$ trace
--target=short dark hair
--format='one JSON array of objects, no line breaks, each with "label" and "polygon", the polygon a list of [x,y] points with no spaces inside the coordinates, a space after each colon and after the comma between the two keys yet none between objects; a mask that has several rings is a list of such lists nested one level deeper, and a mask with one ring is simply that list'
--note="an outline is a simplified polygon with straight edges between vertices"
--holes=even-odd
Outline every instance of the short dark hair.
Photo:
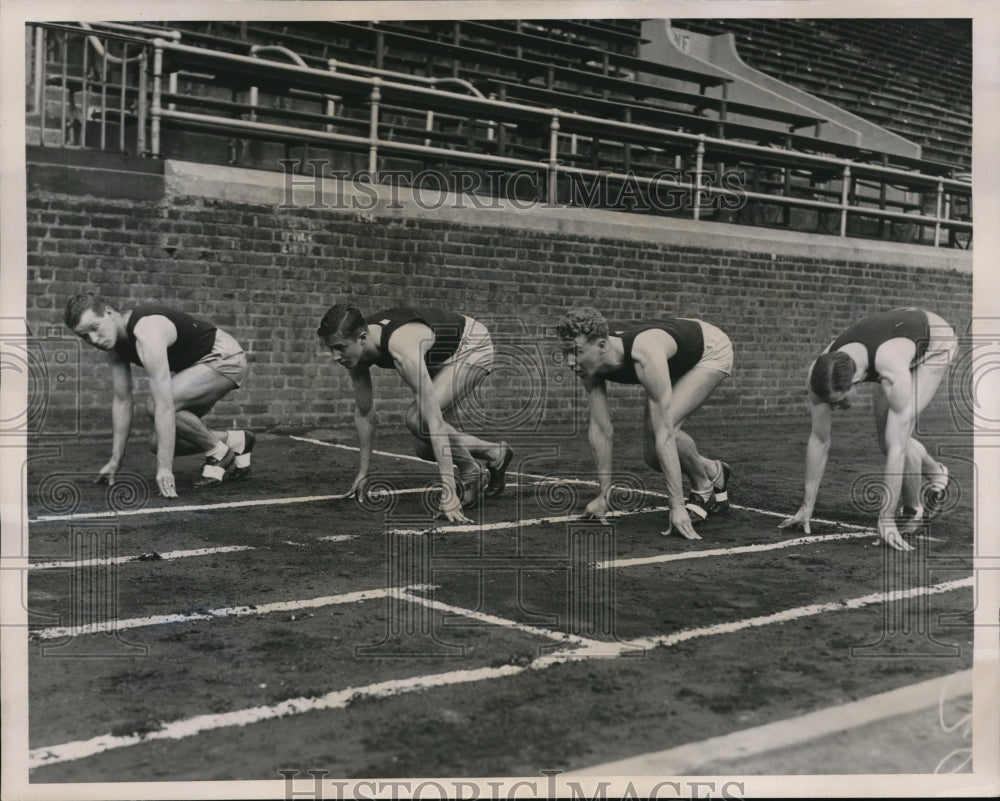
[{"label": "short dark hair", "polygon": [[110,306],[102,296],[92,293],[80,293],[71,298],[65,307],[64,322],[71,329],[75,329],[84,313],[89,310],[100,316]]},{"label": "short dark hair", "polygon": [[603,315],[595,307],[581,306],[572,308],[565,313],[558,323],[558,336],[563,339],[574,339],[581,334],[589,341],[605,338],[609,335],[609,326]]},{"label": "short dark hair", "polygon": [[356,306],[343,303],[338,303],[331,307],[324,315],[317,330],[318,337],[325,342],[330,338],[334,336],[345,339],[356,339],[365,328],[367,323],[363,314]]},{"label": "short dark hair", "polygon": [[825,402],[832,394],[848,391],[851,387],[856,366],[852,358],[846,353],[842,351],[834,351],[822,354],[814,363],[810,376],[810,387],[815,395]]}]

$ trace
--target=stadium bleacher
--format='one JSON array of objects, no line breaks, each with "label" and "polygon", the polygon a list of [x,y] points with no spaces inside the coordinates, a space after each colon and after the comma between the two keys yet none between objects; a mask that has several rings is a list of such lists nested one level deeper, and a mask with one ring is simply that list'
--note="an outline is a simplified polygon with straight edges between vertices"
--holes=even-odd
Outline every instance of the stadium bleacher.
[{"label": "stadium bleacher", "polygon": [[971,164],[971,23],[967,20],[928,20],[880,19],[877,25],[853,19],[792,20],[748,19],[672,19],[672,26],[708,35],[734,34],[739,54],[749,65],[839,105],[922,145],[925,158],[952,163],[968,170]]},{"label": "stadium bleacher", "polygon": [[[954,177],[968,170],[970,149],[969,79],[968,33],[938,21],[870,27],[851,20],[673,20],[672,25],[711,35],[733,33],[745,62],[921,144],[924,154],[917,159],[824,137],[825,117],[789,106],[749,103],[727,97],[727,77],[641,57],[641,20],[448,20],[404,22],[181,22],[117,34],[121,47],[144,52],[143,71],[84,55],[99,38],[94,32],[73,36],[73,25],[50,25],[44,58],[35,57],[34,81],[50,87],[28,116],[29,135],[48,145],[47,118],[58,116],[63,145],[112,148],[152,155],[271,169],[282,159],[321,155],[343,169],[444,168],[453,165],[536,170],[556,198],[568,176],[598,172],[620,182],[637,170],[640,181],[668,168],[690,175],[692,192],[704,188],[703,176],[736,168],[743,172],[751,203],[780,208],[779,224],[819,231],[822,216],[840,215],[843,233],[888,237],[899,214],[910,215],[922,238],[971,229],[970,221],[952,216],[968,192]],[[164,85],[151,90],[152,39],[156,28],[181,39],[158,47]],[[915,73],[900,68],[919,51],[927,56]],[[776,216],[749,212],[743,220]],[[701,218],[723,219],[705,209]]]}]

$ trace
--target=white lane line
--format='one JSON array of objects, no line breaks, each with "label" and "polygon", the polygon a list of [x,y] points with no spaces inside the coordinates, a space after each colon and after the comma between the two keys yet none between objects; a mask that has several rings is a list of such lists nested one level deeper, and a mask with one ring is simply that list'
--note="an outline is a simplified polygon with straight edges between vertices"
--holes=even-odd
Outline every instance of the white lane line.
[{"label": "white lane line", "polygon": [[705,774],[699,767],[732,762],[757,756],[783,748],[795,747],[817,739],[894,717],[921,711],[947,701],[969,696],[972,692],[972,669],[947,676],[936,678],[837,706],[700,741],[565,773],[565,777],[597,775],[608,776],[680,776]]},{"label": "white lane line", "polygon": [[[139,561],[145,561],[141,555],[107,558],[99,558],[79,560],[67,560],[32,563],[28,566],[30,570],[39,570],[65,568],[76,568],[94,566],[106,566]],[[155,557],[149,558],[148,561],[169,560],[251,550],[256,550],[255,546],[234,545],[190,550],[182,550],[160,553]]]},{"label": "white lane line", "polygon": [[[307,496],[239,501],[198,505],[148,507],[141,509],[117,511],[106,511],[60,515],[45,515],[29,519],[28,523],[44,523],[64,521],[104,519],[132,516],[187,512],[212,512],[225,509],[236,509],[249,507],[309,503],[332,500],[343,500],[354,497],[348,493],[329,495]],[[370,499],[376,502],[389,495],[393,496],[419,494],[428,491],[429,487],[422,487],[391,489],[379,487],[371,492]],[[518,487],[515,482],[507,487]]]},{"label": "white lane line", "polygon": [[288,717],[311,711],[346,708],[351,702],[364,698],[384,698],[437,687],[509,677],[524,672],[528,666],[505,665],[467,670],[459,670],[413,678],[387,681],[360,687],[334,691],[319,697],[305,697],[290,699],[272,706],[261,706],[219,714],[202,715],[165,724],[161,729],[139,735],[117,736],[108,734],[86,740],[30,750],[27,765],[31,770],[48,765],[86,758],[115,749],[158,740],[179,740],[207,731],[247,725],[276,718]]},{"label": "white lane line", "polygon": [[703,549],[645,557],[612,560],[596,563],[595,567],[599,569],[613,569],[700,558],[762,552],[800,546],[809,544],[831,542],[841,540],[863,538],[871,536],[873,532],[867,531],[851,532],[829,535],[814,535],[775,542],[725,548]]},{"label": "white lane line", "polygon": [[651,648],[659,646],[670,646],[692,639],[733,632],[749,628],[765,626],[775,623],[783,623],[828,612],[859,609],[874,604],[898,601],[921,596],[938,594],[974,585],[974,578],[970,576],[965,578],[941,583],[936,585],[913,588],[904,591],[880,592],[842,601],[808,605],[771,614],[733,622],[716,624],[706,627],[677,632],[673,634],[636,640],[629,643],[632,647]]},{"label": "white lane line", "polygon": [[[735,632],[747,628],[782,622],[827,611],[854,609],[876,602],[900,600],[917,595],[944,592],[972,585],[971,578],[903,592],[874,594],[836,604],[816,605],[789,610],[769,616],[690,630],[673,635],[627,643],[611,643],[599,642],[575,652],[540,656],[526,666],[507,665],[499,667],[455,671],[338,690],[319,697],[291,699],[269,707],[257,707],[219,714],[198,716],[165,724],[158,731],[126,736],[102,735],[90,739],[34,749],[29,752],[29,769],[90,757],[107,751],[155,740],[182,739],[206,731],[235,726],[242,726],[279,717],[286,717],[318,710],[342,708],[353,700],[366,697],[386,697],[414,691],[513,676],[531,669],[542,669],[564,662],[583,658],[606,657],[643,647],[667,646],[689,639]],[[416,600],[404,589],[399,595]],[[459,613],[464,613],[460,608],[449,607]]]},{"label": "white lane line", "polygon": [[317,541],[328,542],[338,542],[345,541],[357,538],[358,535],[332,535],[318,538],[317,537]]},{"label": "white lane line", "polygon": [[332,495],[306,496],[227,502],[212,504],[152,507],[131,510],[68,514],[64,515],[44,515],[29,519],[28,523],[43,523],[63,521],[102,519],[168,513],[198,512],[205,511],[213,512],[219,510],[261,506],[309,503],[330,500],[342,500],[348,497],[346,493]]},{"label": "white lane line", "polygon": [[388,597],[396,597],[407,589],[433,589],[432,585],[416,585],[408,588],[400,587],[365,590],[337,595],[256,605],[245,605],[233,607],[225,607],[189,614],[172,614],[122,619],[80,626],[50,627],[31,631],[29,635],[31,639],[46,640],[75,636],[112,632],[136,628],[223,618],[264,615],[276,612],[294,611],[338,604],[346,604]]},{"label": "white lane line", "polygon": [[[546,481],[554,483],[595,487],[599,485],[597,481],[581,479],[559,478],[554,476],[510,471],[508,475],[521,478],[535,479],[538,484]],[[327,442],[318,439],[290,436],[291,439],[323,446],[358,452],[360,447]],[[790,518],[790,514],[735,504],[731,504],[730,508],[777,518]],[[812,522],[835,526],[848,529],[872,532],[874,528],[818,518],[812,518]],[[373,453],[394,458],[415,461],[426,461],[414,456],[386,451],[375,450]],[[626,492],[640,491],[649,496],[664,499],[669,497],[666,493],[649,489],[636,490],[630,487],[624,486],[619,488]]]},{"label": "white lane line", "polygon": [[404,591],[403,596],[412,601],[437,610],[451,613],[457,616],[468,618],[500,627],[509,628],[525,633],[579,646],[594,648],[601,646],[602,642],[554,630],[535,627],[508,619],[452,605],[417,595]]},{"label": "white lane line", "polygon": [[[480,523],[451,525],[442,524],[432,525],[425,528],[406,528],[390,529],[390,533],[419,536],[434,533],[460,533],[504,530],[548,523],[558,523],[581,520],[579,513],[574,515],[554,516],[531,519],[478,524]],[[655,512],[669,511],[669,507],[660,506],[646,508],[633,511],[613,511],[607,513],[607,517],[620,517],[635,514],[643,514]]]}]

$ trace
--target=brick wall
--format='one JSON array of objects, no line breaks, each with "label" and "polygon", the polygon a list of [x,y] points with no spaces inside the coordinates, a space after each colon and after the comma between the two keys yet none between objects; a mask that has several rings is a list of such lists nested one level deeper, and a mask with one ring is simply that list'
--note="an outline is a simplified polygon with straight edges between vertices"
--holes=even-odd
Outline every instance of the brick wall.
[{"label": "brick wall", "polygon": [[[27,318],[33,334],[63,345],[70,357],[41,377],[47,424],[70,426],[76,413],[83,432],[109,431],[109,388],[102,354],[78,344],[61,325],[65,300],[79,290],[99,291],[121,309],[149,301],[170,303],[228,329],[246,347],[253,370],[247,384],[216,407],[219,424],[250,424],[261,430],[351,426],[352,399],[346,375],[319,346],[314,331],[323,312],[336,300],[350,296],[364,311],[406,302],[440,305],[480,318],[490,326],[501,360],[489,388],[471,401],[465,423],[481,431],[566,426],[579,415],[582,395],[572,375],[560,363],[552,329],[562,312],[575,301],[591,302],[613,319],[635,319],[661,314],[700,317],[725,329],[737,349],[735,375],[721,386],[702,413],[747,416],[796,412],[802,407],[805,366],[845,325],[868,313],[904,304],[932,307],[964,333],[971,317],[972,272],[953,266],[969,254],[854,242],[847,251],[829,237],[803,237],[780,244],[782,234],[710,224],[647,236],[620,223],[631,215],[578,216],[572,225],[557,222],[557,211],[535,210],[522,218],[406,211],[282,208],[270,189],[233,194],[232,187],[247,176],[223,176],[225,188],[213,193],[193,179],[173,179],[161,200],[103,199],[67,195],[36,185],[28,196]],[[395,421],[410,395],[391,371],[374,370],[382,421]],[[615,415],[637,416],[637,390],[618,386],[611,391]],[[142,370],[136,370],[137,391],[144,392]],[[136,413],[136,426],[149,430],[143,414]]]}]

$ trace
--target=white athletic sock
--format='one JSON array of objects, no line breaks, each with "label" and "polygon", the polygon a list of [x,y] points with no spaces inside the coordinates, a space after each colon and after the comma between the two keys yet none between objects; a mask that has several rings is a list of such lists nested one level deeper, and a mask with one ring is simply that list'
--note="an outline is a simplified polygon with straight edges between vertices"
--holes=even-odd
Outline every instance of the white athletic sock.
[{"label": "white athletic sock", "polygon": [[940,473],[929,480],[929,488],[934,491],[939,492],[944,491],[946,488],[948,480],[948,474],[947,469],[942,463],[937,463],[942,473]]},{"label": "white athletic sock", "polygon": [[245,431],[241,430],[227,431],[226,438],[228,445],[237,453],[242,453],[246,446],[246,442]]},{"label": "white athletic sock", "polygon": [[229,449],[228,445],[224,441],[219,441],[214,448],[206,452],[206,458],[213,458],[217,460],[221,460]]}]

